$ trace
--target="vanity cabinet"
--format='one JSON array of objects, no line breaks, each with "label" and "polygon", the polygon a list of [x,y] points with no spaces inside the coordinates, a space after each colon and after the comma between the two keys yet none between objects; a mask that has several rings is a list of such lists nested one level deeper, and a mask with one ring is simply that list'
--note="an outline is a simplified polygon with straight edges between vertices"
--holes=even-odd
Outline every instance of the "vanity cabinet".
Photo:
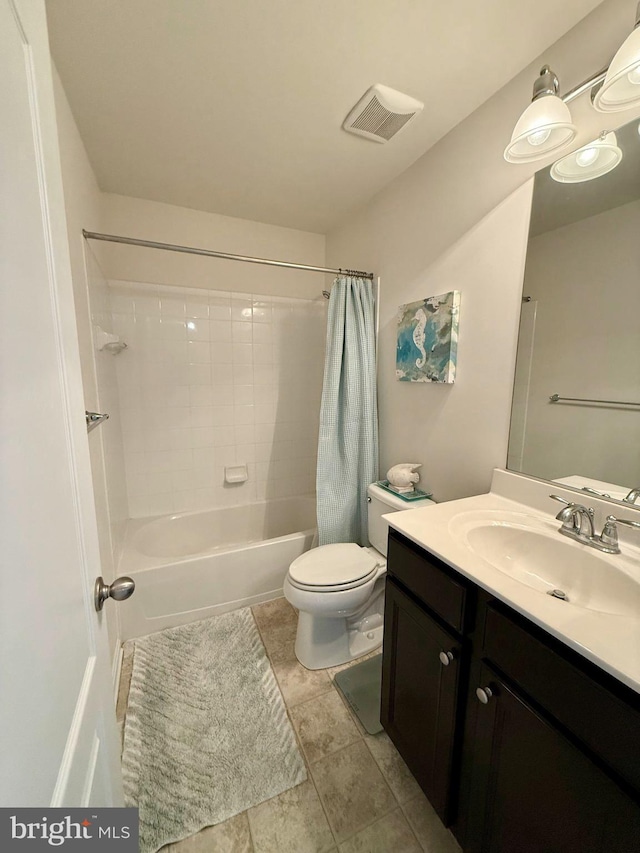
[{"label": "vanity cabinet", "polygon": [[[466,622],[469,604],[467,585],[435,562],[427,562],[422,554],[398,539],[390,541],[389,562],[397,572],[388,576],[386,587],[381,719],[385,729],[444,823],[449,825],[455,811],[456,777],[459,760],[460,729],[462,721],[463,693],[468,679],[469,647],[461,633]],[[424,605],[427,597],[431,606]]]},{"label": "vanity cabinet", "polygon": [[452,811],[452,776],[456,727],[458,716],[463,649],[461,642],[443,628],[408,596],[392,579],[386,585],[385,628],[388,632],[384,647],[381,719],[386,730],[442,820],[449,823]]},{"label": "vanity cabinet", "polygon": [[640,827],[637,808],[591,760],[489,666],[484,664],[480,670],[481,690],[490,689],[492,694],[487,703],[478,708],[470,749],[472,777],[467,812],[466,853],[611,853],[615,851],[630,853],[640,847]]},{"label": "vanity cabinet", "polygon": [[[392,530],[389,541],[383,672],[382,723],[442,820],[451,826],[465,853],[630,853],[640,849],[640,696],[425,551]],[[442,650],[454,654],[448,666],[439,663]]]}]

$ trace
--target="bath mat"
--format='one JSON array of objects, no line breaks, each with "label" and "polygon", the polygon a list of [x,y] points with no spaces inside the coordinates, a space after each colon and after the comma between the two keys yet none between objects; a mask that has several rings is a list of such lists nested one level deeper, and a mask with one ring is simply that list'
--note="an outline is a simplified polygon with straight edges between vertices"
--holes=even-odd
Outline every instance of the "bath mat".
[{"label": "bath mat", "polygon": [[341,691],[356,714],[367,732],[372,735],[381,732],[383,728],[380,719],[382,664],[382,653],[339,672],[335,676],[334,681]]},{"label": "bath mat", "polygon": [[124,734],[123,771],[126,805],[140,808],[140,853],[152,853],[167,843],[179,841],[210,825],[217,824],[302,782],[308,777],[277,683],[249,608],[136,639],[133,669]]}]

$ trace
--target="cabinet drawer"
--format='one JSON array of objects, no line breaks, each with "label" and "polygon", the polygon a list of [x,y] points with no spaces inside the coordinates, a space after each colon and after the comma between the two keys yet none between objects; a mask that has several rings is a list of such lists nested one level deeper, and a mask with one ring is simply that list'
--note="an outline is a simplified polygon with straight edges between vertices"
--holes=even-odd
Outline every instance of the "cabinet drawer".
[{"label": "cabinet drawer", "polygon": [[463,633],[468,629],[466,616],[468,608],[467,600],[469,591],[460,576],[439,560],[411,543],[395,531],[390,529],[387,571],[425,604],[448,625],[458,632]]},{"label": "cabinet drawer", "polygon": [[542,707],[611,768],[627,781],[640,795],[640,712],[635,702],[631,706],[593,679],[597,666],[591,676],[573,664],[553,648],[556,641],[550,637],[548,645],[543,639],[541,631],[534,626],[529,629],[502,611],[500,604],[487,606],[483,648],[483,655],[514,681]]}]

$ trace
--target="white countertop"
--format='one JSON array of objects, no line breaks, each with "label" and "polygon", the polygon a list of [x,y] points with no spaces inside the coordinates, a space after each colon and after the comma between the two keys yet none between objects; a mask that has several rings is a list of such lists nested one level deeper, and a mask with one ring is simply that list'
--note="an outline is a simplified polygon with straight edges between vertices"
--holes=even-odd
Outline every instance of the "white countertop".
[{"label": "white countertop", "polygon": [[[549,501],[549,513],[540,510],[550,491],[559,492],[570,500],[576,500],[575,492],[561,490],[539,481],[533,481],[532,505],[492,492],[482,495],[389,514],[385,517],[390,526],[532,621],[640,694],[640,612],[635,616],[614,615],[572,605],[535,590],[512,578],[469,549],[455,532],[457,525],[453,520],[461,514],[477,510],[524,514],[547,523],[551,520],[559,529],[560,525],[554,518],[559,506]],[[625,570],[640,582],[640,550],[621,540],[621,548],[625,557]],[[601,529],[600,517],[617,510],[609,503],[589,500],[589,504],[598,503],[597,530]],[[499,481],[506,483],[512,493],[522,493],[522,478],[513,489],[507,481],[510,475],[505,472],[497,472]],[[589,546],[571,542],[572,547],[595,553]],[[607,560],[616,561],[616,555],[606,555]]]}]

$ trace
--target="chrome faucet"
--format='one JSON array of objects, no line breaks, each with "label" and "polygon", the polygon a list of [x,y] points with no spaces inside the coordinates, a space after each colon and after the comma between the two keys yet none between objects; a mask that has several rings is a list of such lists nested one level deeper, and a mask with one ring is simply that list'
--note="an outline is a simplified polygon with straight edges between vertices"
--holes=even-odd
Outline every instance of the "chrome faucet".
[{"label": "chrome faucet", "polygon": [[623,499],[623,502],[629,503],[634,505],[636,501],[640,496],[640,487],[633,487],[629,492]]},{"label": "chrome faucet", "polygon": [[587,544],[592,544],[591,540],[595,537],[594,519],[594,510],[585,506],[567,501],[557,495],[549,495],[552,499],[557,500],[566,504],[557,515],[556,519],[562,522],[560,530],[562,534],[586,543]]},{"label": "chrome faucet", "polygon": [[550,498],[565,504],[555,518],[563,523],[559,532],[564,535],[603,552],[613,554],[620,554],[618,539],[617,524],[622,524],[631,528],[640,529],[640,522],[616,518],[612,515],[607,516],[601,535],[596,535],[594,525],[594,512],[593,508],[570,502],[553,493]]}]

